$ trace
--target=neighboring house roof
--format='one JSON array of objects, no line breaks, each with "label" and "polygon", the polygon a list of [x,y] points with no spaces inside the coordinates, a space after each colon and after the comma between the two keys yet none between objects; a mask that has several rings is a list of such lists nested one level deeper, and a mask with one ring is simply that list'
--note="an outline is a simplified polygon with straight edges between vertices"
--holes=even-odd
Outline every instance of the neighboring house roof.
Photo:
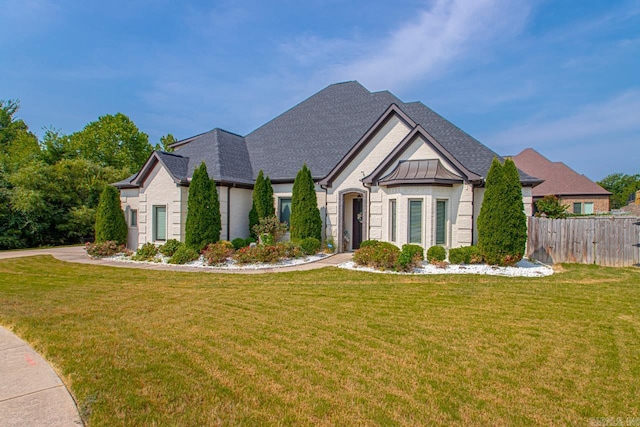
[{"label": "neighboring house roof", "polygon": [[409,185],[450,185],[464,182],[462,177],[447,170],[438,159],[432,159],[428,160],[416,160],[400,161],[394,170],[384,177],[379,180],[379,185],[386,186]]},{"label": "neighboring house roof", "polygon": [[[368,143],[370,134],[390,114],[398,115],[412,130],[421,129],[427,140],[453,164],[464,178],[471,181],[481,181],[485,178],[494,157],[501,157],[420,102],[404,103],[388,91],[371,92],[355,81],[330,85],[244,137],[217,129],[179,141],[171,146],[176,150],[170,159],[161,154],[155,160],[163,163],[178,182],[188,181],[194,170],[203,160],[206,164],[209,174],[215,181],[252,185],[260,169],[274,182],[292,182],[304,162],[309,167],[315,180],[330,182],[330,175],[338,173],[341,164],[351,160],[351,154],[359,152],[361,145]],[[124,188],[138,184],[144,171],[114,185]],[[541,181],[521,172],[521,180],[524,185],[536,185]],[[155,164],[148,161],[143,170]],[[175,156],[186,160],[178,161]]]},{"label": "neighboring house roof", "polygon": [[533,149],[527,148],[517,155],[511,157],[514,162],[519,169],[527,173],[544,179],[544,182],[533,189],[531,194],[535,197],[542,197],[547,195],[566,196],[576,196],[583,195],[587,196],[602,195],[608,195],[612,194],[585,176],[576,172],[562,162],[553,162],[548,159]]}]

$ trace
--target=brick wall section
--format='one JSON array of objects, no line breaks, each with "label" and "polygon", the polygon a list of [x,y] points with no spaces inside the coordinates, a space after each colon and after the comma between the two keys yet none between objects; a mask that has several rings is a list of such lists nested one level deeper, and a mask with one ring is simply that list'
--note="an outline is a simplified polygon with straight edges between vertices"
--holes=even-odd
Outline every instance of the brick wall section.
[{"label": "brick wall section", "polygon": [[[605,213],[610,211],[609,202],[609,196],[562,196],[559,201],[563,204],[569,204],[568,212],[573,214],[573,204],[579,202],[584,204],[586,202],[590,202],[594,203],[594,213]],[[584,214],[584,207],[582,212]]]}]

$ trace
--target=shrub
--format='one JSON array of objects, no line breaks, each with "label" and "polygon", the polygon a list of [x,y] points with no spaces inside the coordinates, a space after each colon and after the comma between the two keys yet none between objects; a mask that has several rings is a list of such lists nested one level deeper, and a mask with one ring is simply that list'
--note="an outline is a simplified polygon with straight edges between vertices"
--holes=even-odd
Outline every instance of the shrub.
[{"label": "shrub", "polygon": [[400,255],[398,259],[398,270],[405,271],[409,271],[419,266],[424,259],[424,250],[421,246],[413,244],[404,244],[402,248]]},{"label": "shrub", "polygon": [[176,239],[171,239],[167,241],[166,242],[166,243],[158,248],[159,252],[163,255],[169,257],[173,256],[176,251],[184,244]]},{"label": "shrub", "polygon": [[429,262],[433,264],[444,261],[446,258],[446,249],[442,246],[431,246],[427,251],[427,258]]},{"label": "shrub", "polygon": [[569,205],[565,205],[561,204],[557,196],[553,195],[547,195],[542,198],[535,203],[537,211],[536,216],[544,216],[550,218],[566,218]]},{"label": "shrub", "polygon": [[245,241],[245,246],[249,246],[253,243],[256,243],[256,239],[250,236],[251,237],[246,238]]},{"label": "shrub", "polygon": [[479,264],[484,262],[481,254],[477,246],[467,246],[465,247],[454,248],[449,250],[449,260],[451,264]]},{"label": "shrub", "polygon": [[181,245],[175,253],[171,256],[167,262],[171,264],[184,264],[198,259],[200,255],[196,250],[192,248],[185,245]]},{"label": "shrub", "polygon": [[95,258],[106,257],[115,255],[121,253],[125,253],[129,252],[124,245],[118,243],[114,241],[104,241],[106,242],[86,243],[85,248],[87,253],[90,257]]},{"label": "shrub", "polygon": [[360,243],[360,248],[364,248],[370,246],[374,246],[380,243],[380,241],[374,240],[365,240]]},{"label": "shrub", "polygon": [[245,247],[235,252],[233,258],[238,264],[259,263],[274,263],[280,261],[285,255],[286,250],[284,245],[259,245],[254,247]]},{"label": "shrub", "polygon": [[106,186],[101,194],[96,212],[95,233],[95,239],[96,243],[100,243],[109,241],[113,241],[119,245],[126,244],[127,238],[128,230],[124,214],[121,207],[119,192],[115,187],[110,186]]},{"label": "shrub", "polygon": [[234,247],[232,243],[227,241],[220,241],[220,242],[209,244],[203,251],[202,255],[209,265],[222,264],[226,262],[228,258],[232,256],[234,252]]},{"label": "shrub", "polygon": [[374,244],[369,244],[357,250],[354,254],[353,259],[356,264],[372,267],[378,269],[387,270],[389,269],[396,270],[399,256],[400,256],[400,249],[396,246],[387,242],[378,242]]},{"label": "shrub", "polygon": [[300,247],[302,251],[305,255],[313,255],[318,253],[321,247],[321,242],[317,239],[313,237],[309,237],[304,239],[300,243]]},{"label": "shrub", "polygon": [[240,238],[236,238],[231,241],[231,242],[235,251],[249,245],[246,243],[246,239]]},{"label": "shrub", "polygon": [[300,246],[295,244],[292,242],[283,242],[277,244],[282,247],[283,253],[283,258],[299,258],[304,255],[303,251]]},{"label": "shrub", "polygon": [[304,163],[302,169],[298,172],[294,182],[292,192],[290,223],[291,239],[296,241],[311,237],[321,240],[322,225],[322,221],[317,204],[317,198],[313,179],[310,171]]},{"label": "shrub", "polygon": [[323,248],[323,251],[330,254],[335,252],[336,248],[335,243],[332,237],[330,237],[325,240]]},{"label": "shrub", "polygon": [[153,260],[158,253],[158,248],[152,243],[148,242],[138,249],[132,257],[133,260],[140,261],[149,261]]},{"label": "shrub", "polygon": [[[272,215],[273,216],[265,217],[260,219],[258,225],[254,226],[254,231],[261,239],[261,243],[273,245],[286,231],[286,224],[280,222],[276,216]],[[265,238],[265,235],[268,235],[272,238]]]}]

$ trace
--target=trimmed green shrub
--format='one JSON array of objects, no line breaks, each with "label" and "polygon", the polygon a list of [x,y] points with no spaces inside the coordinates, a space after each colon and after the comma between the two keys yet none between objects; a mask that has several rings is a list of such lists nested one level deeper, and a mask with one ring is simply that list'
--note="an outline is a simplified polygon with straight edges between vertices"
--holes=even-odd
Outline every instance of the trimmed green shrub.
[{"label": "trimmed green shrub", "polygon": [[152,242],[148,242],[138,249],[132,257],[133,260],[138,261],[149,261],[153,260],[158,253],[158,247],[151,243]]},{"label": "trimmed green shrub", "polygon": [[159,252],[163,255],[169,257],[173,256],[176,251],[184,244],[176,239],[171,239],[167,241],[166,242],[166,243],[162,245],[158,248]]},{"label": "trimmed green shrub", "polygon": [[194,261],[198,259],[200,255],[196,250],[192,248],[182,244],[174,254],[167,262],[171,264],[185,264],[188,262]]},{"label": "trimmed green shrub", "polygon": [[195,170],[189,187],[188,206],[185,228],[185,244],[194,249],[199,250],[203,248],[208,244],[218,241],[221,229],[220,209],[218,197],[215,184],[209,177],[205,163],[203,161],[200,166]]},{"label": "trimmed green shrub", "polygon": [[399,256],[400,256],[400,249],[396,246],[387,242],[378,242],[374,244],[369,244],[355,251],[353,257],[353,261],[357,264],[384,270],[396,270]]},{"label": "trimmed green shrub", "polygon": [[449,260],[451,264],[470,264],[470,255],[466,248],[467,247],[460,247],[458,248],[453,248],[449,250]]},{"label": "trimmed green shrub", "polygon": [[234,251],[234,247],[232,243],[227,241],[222,241],[210,244],[203,250],[202,254],[204,258],[209,265],[214,265],[226,263],[227,259],[233,255]]},{"label": "trimmed green shrub", "polygon": [[486,262],[493,265],[511,265],[520,260],[524,253],[526,242],[526,217],[523,206],[520,180],[518,172],[513,161],[507,159],[503,167],[497,158],[494,158],[486,180],[486,188],[480,213],[478,217],[478,246]]},{"label": "trimmed green shrub", "polygon": [[110,241],[114,241],[119,245],[126,244],[128,229],[123,211],[121,207],[119,192],[115,187],[110,186],[106,186],[102,192],[99,201],[96,213],[95,232],[95,239],[96,243],[100,243]]},{"label": "trimmed green shrub", "polygon": [[374,240],[365,240],[360,243],[360,248],[364,248],[368,246],[374,246],[380,243],[380,241]]},{"label": "trimmed green shrub", "polygon": [[421,246],[413,244],[404,244],[402,248],[400,255],[398,259],[398,270],[403,271],[409,271],[419,266],[424,259],[424,250]]},{"label": "trimmed green shrub", "polygon": [[248,246],[246,243],[246,239],[240,238],[236,238],[231,241],[231,242],[235,251],[246,246]]},{"label": "trimmed green shrub", "polygon": [[245,239],[245,246],[250,246],[252,243],[256,243],[256,239],[252,237],[249,237]]},{"label": "trimmed green shrub", "polygon": [[305,255],[313,255],[317,254],[320,250],[321,246],[321,243],[318,239],[311,237],[304,239],[300,241],[300,247],[302,251]]},{"label": "trimmed green shrub", "polygon": [[93,258],[98,258],[112,256],[116,255],[120,253],[130,254],[130,252],[125,246],[114,241],[106,241],[104,242],[92,243],[88,243],[85,245],[85,249],[88,255]]},{"label": "trimmed green shrub", "polygon": [[433,246],[427,249],[427,260],[431,263],[435,263],[444,261],[446,258],[446,249],[442,246]]},{"label": "trimmed green shrub", "polygon": [[321,241],[322,221],[317,204],[317,198],[313,179],[310,171],[305,164],[299,172],[298,172],[293,185],[291,207],[290,223],[291,239],[294,241],[299,241],[308,237],[313,237]]}]

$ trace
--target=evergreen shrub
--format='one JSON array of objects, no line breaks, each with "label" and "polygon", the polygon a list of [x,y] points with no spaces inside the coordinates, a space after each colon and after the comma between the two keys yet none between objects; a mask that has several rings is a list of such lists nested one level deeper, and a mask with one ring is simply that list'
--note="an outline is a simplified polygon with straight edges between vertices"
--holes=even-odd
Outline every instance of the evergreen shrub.
[{"label": "evergreen shrub", "polygon": [[291,207],[290,223],[291,239],[294,241],[299,241],[306,238],[311,237],[321,240],[322,222],[317,204],[317,198],[314,184],[311,172],[304,163],[302,168],[298,172],[293,184]]},{"label": "evergreen shrub", "polygon": [[309,237],[300,241],[300,247],[302,251],[305,255],[313,255],[317,254],[320,250],[321,246],[321,241],[313,237]]},{"label": "evergreen shrub", "polygon": [[192,248],[182,244],[174,254],[167,262],[171,264],[185,264],[188,262],[194,261],[198,259],[200,255],[199,252]]},{"label": "evergreen shrub", "polygon": [[433,246],[427,249],[427,260],[432,264],[441,262],[445,260],[446,258],[446,249],[442,246]]},{"label": "evergreen shrub", "polygon": [[133,260],[138,261],[150,261],[154,259],[158,253],[158,247],[150,242],[148,242],[138,249],[132,257]]},{"label": "evergreen shrub", "polygon": [[246,244],[246,239],[240,238],[236,238],[231,241],[231,242],[235,251],[246,246],[248,246],[247,242]]},{"label": "evergreen shrub", "polygon": [[100,243],[109,241],[113,241],[120,245],[126,244],[128,229],[123,211],[121,207],[119,192],[115,187],[110,186],[106,186],[101,194],[96,212],[95,233],[95,242]]},{"label": "evergreen shrub", "polygon": [[176,239],[170,239],[158,248],[159,252],[164,256],[169,257],[173,256],[176,251],[183,245],[183,243]]}]

